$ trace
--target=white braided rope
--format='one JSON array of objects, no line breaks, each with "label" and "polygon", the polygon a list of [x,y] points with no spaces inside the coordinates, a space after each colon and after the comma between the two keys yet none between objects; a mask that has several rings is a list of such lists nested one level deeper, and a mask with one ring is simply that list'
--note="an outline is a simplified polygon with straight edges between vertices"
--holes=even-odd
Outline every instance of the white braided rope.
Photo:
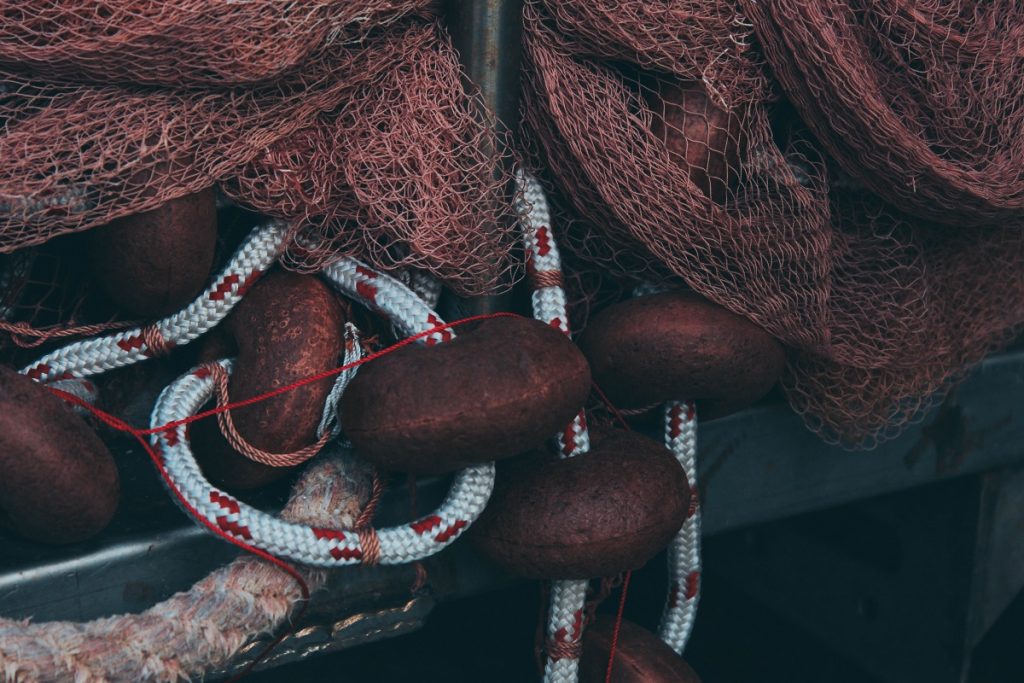
[{"label": "white braided rope", "polygon": [[[168,345],[184,345],[196,339],[219,323],[241,299],[245,292],[275,260],[283,245],[286,232],[283,224],[274,221],[256,228],[234,254],[228,264],[209,287],[184,309],[155,323],[155,328]],[[86,377],[129,365],[153,356],[153,350],[147,347],[143,328],[133,328],[107,336],[75,342],[50,353],[20,371],[38,382]]]},{"label": "white braided rope", "polygon": [[[321,271],[333,286],[344,294],[359,301],[390,320],[403,335],[411,336],[444,324],[438,315],[415,293],[395,278],[372,269],[354,258],[345,258],[328,265]],[[451,340],[456,335],[450,328],[428,335],[424,341],[429,345]]]},{"label": "white braided rope", "polygon": [[697,449],[697,421],[695,405],[691,402],[672,401],[666,404],[664,413],[665,431],[665,444],[681,464],[686,474],[692,494],[689,513],[683,525],[669,546],[668,557],[670,589],[659,628],[659,637],[678,654],[682,654],[692,631],[696,616],[700,593],[701,567],[700,540],[701,518],[697,487],[696,455]]},{"label": "white braided rope", "polygon": [[57,211],[70,215],[82,213],[94,205],[89,198],[89,191],[87,186],[81,184],[62,188],[62,192],[53,191],[49,194],[39,193],[29,196],[4,194],[0,196],[0,214],[12,217],[16,215],[25,223],[31,224],[38,221],[38,214]]},{"label": "white braided rope", "polygon": [[[70,378],[68,379],[56,380],[48,384],[52,388],[70,394],[87,403],[93,404],[97,401],[99,394],[97,386],[90,380],[82,378]],[[78,405],[71,405],[73,410],[82,414],[87,414],[88,412],[85,408]]]},{"label": "white braided rope", "polygon": [[[701,518],[696,464],[697,430],[696,406],[692,401],[670,401],[664,406],[665,444],[684,468],[692,495],[690,509],[686,520],[668,548],[669,590],[659,629],[659,637],[678,654],[682,654],[691,634],[696,617],[700,594],[701,568],[700,536]],[[650,282],[642,282],[633,289],[634,298],[667,291],[667,287]]]},{"label": "white braided rope", "polygon": [[[321,419],[317,429],[317,437],[331,431],[333,437],[338,437],[341,431],[340,400],[344,392],[358,371],[359,366],[353,366],[339,373],[326,399]],[[361,359],[363,354],[359,330],[353,323],[345,322],[344,341],[345,347],[342,362],[342,366],[349,366]]]},{"label": "white braided rope", "polygon": [[[551,603],[546,634],[548,643],[562,643],[579,648],[583,633],[584,608],[589,584],[588,580],[561,580],[553,583],[550,598]],[[578,679],[579,661],[578,657],[567,656],[561,657],[554,656],[549,652],[545,661],[544,681],[551,683],[575,683]]]},{"label": "white braided rope", "polygon": [[442,286],[441,282],[426,272],[419,270],[414,270],[410,269],[399,272],[399,279],[405,284],[425,302],[428,307],[432,308],[436,308],[442,292]]},{"label": "white braided rope", "polygon": [[[333,566],[359,564],[364,556],[359,534],[353,531],[321,528],[287,522],[251,507],[216,488],[205,479],[192,454],[185,425],[179,425],[154,436],[153,443],[162,450],[163,465],[172,484],[202,517],[228,534],[270,553],[312,566]],[[411,523],[377,530],[380,547],[379,563],[398,564],[417,561],[436,553],[458,538],[481,513],[492,491],[494,479],[494,464],[489,463],[468,468],[458,473],[446,498],[437,510]],[[345,259],[326,267],[325,273],[330,281],[344,293],[385,314],[409,336],[420,333],[444,323],[418,297],[399,282],[352,259]],[[153,412],[153,427],[175,422],[195,413],[213,394],[213,379],[208,369],[201,367],[172,383],[161,395]],[[449,329],[423,338],[427,345],[454,337]],[[231,361],[220,361],[222,366],[230,371]]]},{"label": "white braided rope", "polygon": [[[542,274],[562,275],[560,255],[550,225],[550,212],[546,197],[538,181],[520,169],[516,175],[518,190],[515,205],[519,218],[529,274],[540,285],[533,288],[532,299],[534,317],[569,335],[570,331],[568,317],[566,295],[563,286],[547,283],[556,281],[552,277],[544,278]],[[576,645],[581,641],[583,630],[583,614],[589,582],[585,580],[554,581],[550,597],[551,603],[547,627],[548,642]],[[557,436],[560,455],[566,458],[578,456],[590,451],[590,440],[584,413],[582,409],[564,431]],[[552,657],[550,652],[545,662],[544,683],[575,683],[578,678],[579,659],[571,656]]]}]

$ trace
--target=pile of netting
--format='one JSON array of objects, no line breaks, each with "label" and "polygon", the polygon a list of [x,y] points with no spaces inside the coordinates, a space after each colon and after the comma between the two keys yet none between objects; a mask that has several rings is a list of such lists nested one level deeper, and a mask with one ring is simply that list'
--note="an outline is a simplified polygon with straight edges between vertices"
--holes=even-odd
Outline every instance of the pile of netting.
[{"label": "pile of netting", "polygon": [[524,145],[560,202],[575,283],[587,283],[577,298],[592,303],[611,273],[619,290],[637,281],[679,282],[763,326],[792,348],[785,387],[790,403],[825,438],[865,446],[897,433],[962,376],[964,369],[1013,337],[1024,318],[1024,5],[1012,2],[912,0],[802,0],[798,2],[531,0],[525,10]]},{"label": "pile of netting", "polygon": [[[313,270],[341,255],[354,255],[384,269],[411,267],[428,271],[461,295],[486,293],[510,286],[513,267],[508,168],[493,150],[504,149],[478,96],[464,85],[462,68],[430,0],[323,0],[301,3],[208,0],[124,2],[0,0],[0,254],[22,250],[12,264],[24,262],[24,248],[147,210],[215,184],[238,205],[289,221],[295,228],[285,262],[295,269]],[[8,300],[24,288],[16,269],[8,269],[3,310],[8,321],[20,302]],[[45,312],[51,319],[66,319],[75,306],[68,302]],[[31,324],[37,312],[25,309],[17,322]],[[40,308],[38,292],[28,308]]]}]

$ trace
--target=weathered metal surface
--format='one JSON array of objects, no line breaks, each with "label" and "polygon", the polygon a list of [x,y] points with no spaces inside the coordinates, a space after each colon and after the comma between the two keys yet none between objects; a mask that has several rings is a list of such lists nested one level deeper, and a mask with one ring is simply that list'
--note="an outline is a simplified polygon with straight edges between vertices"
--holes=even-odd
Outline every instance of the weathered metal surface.
[{"label": "weathered metal surface", "polygon": [[972,649],[979,643],[1010,603],[1024,587],[1024,489],[1024,468],[1000,470],[985,473],[981,478],[981,502],[979,508],[970,603],[968,609],[965,639],[967,648]]},{"label": "weathered metal surface", "polygon": [[921,488],[911,493],[879,497],[809,516],[763,525],[707,543],[705,572],[714,572],[734,589],[750,596],[784,620],[814,634],[821,646],[859,664],[875,680],[886,683],[925,681],[932,683],[961,683],[970,657],[964,642],[967,608],[971,601],[971,575],[979,494],[978,477],[969,477]]},{"label": "weathered metal surface", "polygon": [[763,525],[725,536],[708,545],[709,571],[727,577],[734,589],[751,595],[782,617],[815,634],[825,646],[858,663],[880,681],[895,683],[913,680],[954,683],[970,680],[974,649],[1024,585],[1024,551],[1019,541],[1024,530],[1024,467],[991,471],[895,495],[873,498],[811,516]]},{"label": "weathered metal surface", "polygon": [[705,533],[719,532],[962,475],[976,473],[1024,461],[1024,420],[1021,415],[1024,398],[1024,352],[993,357],[980,365],[950,398],[899,437],[871,451],[853,452],[825,444],[802,426],[799,418],[782,405],[761,407],[700,426],[698,447]]}]

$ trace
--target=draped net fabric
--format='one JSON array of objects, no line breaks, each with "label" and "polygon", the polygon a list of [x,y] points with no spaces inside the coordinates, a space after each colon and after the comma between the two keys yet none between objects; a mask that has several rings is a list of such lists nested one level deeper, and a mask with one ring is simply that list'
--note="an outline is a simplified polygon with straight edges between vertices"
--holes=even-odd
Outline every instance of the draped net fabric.
[{"label": "draped net fabric", "polygon": [[898,433],[979,359],[1012,338],[1024,319],[1024,206],[1021,202],[1024,142],[1024,7],[1018,3],[828,0],[777,2],[530,0],[526,12],[523,145],[562,207],[574,281],[592,285],[577,297],[584,303],[595,296],[597,276],[681,283],[767,328],[792,349],[784,388],[793,407],[824,437],[851,445],[869,445]]},{"label": "draped net fabric", "polygon": [[[215,184],[239,205],[290,220],[295,232],[284,262],[292,268],[311,270],[340,255],[354,255],[386,270],[411,265],[433,274],[460,294],[482,294],[509,288],[515,277],[513,220],[507,198],[511,167],[493,151],[504,147],[479,97],[466,82],[456,54],[430,0],[322,0],[288,4],[279,0],[143,2],[56,0],[28,3],[0,0],[0,227],[0,253],[17,252],[142,211]],[[5,319],[33,323],[34,302],[4,301]],[[47,319],[67,317],[68,311],[48,311]]]}]

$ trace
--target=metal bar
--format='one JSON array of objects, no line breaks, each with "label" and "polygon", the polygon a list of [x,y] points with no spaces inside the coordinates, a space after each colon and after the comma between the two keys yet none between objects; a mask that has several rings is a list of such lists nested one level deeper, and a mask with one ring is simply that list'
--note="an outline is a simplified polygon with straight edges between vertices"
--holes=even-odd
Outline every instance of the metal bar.
[{"label": "metal bar", "polygon": [[[476,89],[479,93],[486,110],[482,113],[496,130],[509,130],[515,128],[519,112],[519,88],[522,10],[522,0],[448,0],[443,6],[445,21],[469,81],[467,87]],[[441,315],[449,320],[506,309],[510,306],[508,296],[491,296],[467,298],[453,296],[447,292],[440,305]],[[512,163],[505,150],[486,150],[501,164]],[[510,205],[513,188],[508,187],[505,199]]]}]

